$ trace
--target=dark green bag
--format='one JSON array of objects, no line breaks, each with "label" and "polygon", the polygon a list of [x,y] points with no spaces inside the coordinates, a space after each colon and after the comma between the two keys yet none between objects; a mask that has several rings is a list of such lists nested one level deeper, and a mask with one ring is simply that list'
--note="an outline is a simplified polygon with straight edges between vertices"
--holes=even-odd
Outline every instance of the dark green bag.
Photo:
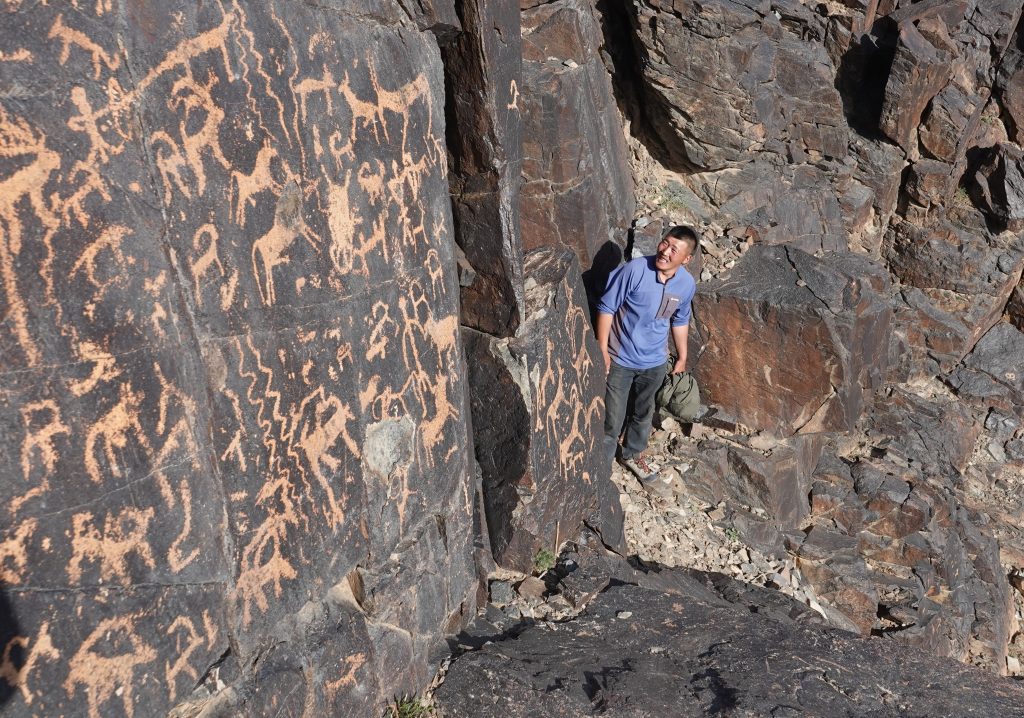
[{"label": "dark green bag", "polygon": [[674,363],[670,358],[668,364],[667,373],[656,395],[656,407],[660,412],[670,414],[678,420],[687,423],[692,422],[699,412],[700,402],[700,393],[696,382],[689,371],[674,375],[670,373]]}]

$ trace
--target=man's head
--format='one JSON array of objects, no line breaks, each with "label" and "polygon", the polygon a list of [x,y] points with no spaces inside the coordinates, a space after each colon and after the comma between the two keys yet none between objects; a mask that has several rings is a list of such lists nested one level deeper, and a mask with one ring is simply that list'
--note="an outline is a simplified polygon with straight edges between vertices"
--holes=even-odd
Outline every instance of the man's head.
[{"label": "man's head", "polygon": [[698,244],[698,238],[694,229],[689,226],[673,226],[667,231],[658,245],[655,257],[655,266],[657,270],[670,276],[674,274],[679,267],[689,262]]}]

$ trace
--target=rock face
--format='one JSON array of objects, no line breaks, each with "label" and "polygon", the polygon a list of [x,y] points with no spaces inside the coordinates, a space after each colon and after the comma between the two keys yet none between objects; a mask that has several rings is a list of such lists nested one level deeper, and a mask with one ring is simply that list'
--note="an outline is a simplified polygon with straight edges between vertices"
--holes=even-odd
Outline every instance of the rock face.
[{"label": "rock face", "polygon": [[602,286],[609,270],[619,262],[635,206],[624,137],[610,79],[598,52],[604,41],[592,3],[587,0],[556,0],[523,9],[523,79],[517,99],[523,122],[523,183],[521,201],[524,246],[527,250],[548,246],[567,246],[575,252],[583,270],[596,270],[592,286]]},{"label": "rock face", "polygon": [[757,246],[747,251],[728,277],[701,285],[694,308],[707,348],[695,371],[707,403],[718,406],[752,429],[767,431],[783,438],[793,434],[851,430],[885,374],[892,311],[884,296],[888,279],[878,266],[852,254],[827,255],[822,261],[795,248]]},{"label": "rock face", "polygon": [[617,492],[609,483],[609,467],[599,447],[603,431],[604,374],[600,352],[589,328],[585,298],[574,255],[568,249],[545,248],[526,253],[527,314],[518,337],[501,341],[468,329],[464,332],[470,368],[472,419],[485,493],[486,512],[494,557],[498,565],[530,573],[538,550],[554,550],[585,521],[602,534],[606,544],[622,550],[622,519]]},{"label": "rock face", "polygon": [[500,336],[512,336],[522,318],[522,242],[520,234],[519,187],[522,164],[521,112],[518,99],[522,83],[519,5],[515,0],[466,0],[458,2],[463,28],[443,51],[446,73],[448,121],[448,149],[452,157],[451,172],[452,196],[458,243],[470,268],[460,274],[462,324]]},{"label": "rock face", "polygon": [[[1000,568],[998,544],[979,530],[985,519],[965,509],[954,499],[946,476],[887,461],[860,460],[847,468],[835,463],[817,475],[811,494],[813,528],[792,547],[802,571],[823,598],[851,621],[860,633],[897,631],[900,639],[938,655],[949,656],[1003,673],[1006,662],[1006,645],[1014,630],[1011,591]],[[915,415],[901,407],[895,417],[907,423],[915,421]],[[935,426],[930,433],[933,440],[948,435]]]},{"label": "rock face", "polygon": [[897,311],[897,333],[912,349],[904,356],[900,373],[903,377],[951,370],[1001,316],[1011,293],[1018,285],[1024,265],[1024,237],[1006,232],[994,235],[985,228],[976,213],[949,217],[939,208],[924,225],[906,221],[895,221],[887,234],[885,251],[892,273],[905,284]]},{"label": "rock face", "polygon": [[797,2],[775,3],[771,11],[766,4],[749,2],[674,3],[657,0],[637,0],[633,20],[637,53],[643,68],[643,99],[654,151],[670,165],[693,172],[688,184],[712,210],[698,213],[720,219],[725,226],[745,229],[764,242],[794,244],[808,251],[848,249],[842,202],[857,201],[849,193],[853,166],[849,156],[849,129],[842,113],[843,103],[835,86],[835,71],[822,43],[807,42],[825,35],[821,19]]},{"label": "rock face", "polygon": [[475,611],[478,585],[473,527],[477,492],[471,461],[451,211],[446,171],[443,72],[435,32],[457,21],[450,3],[429,3],[411,20],[398,3],[357,3],[345,14],[300,3],[168,4],[94,3],[73,13],[58,6],[9,4],[3,12],[4,69],[0,79],[0,271],[3,281],[0,333],[0,451],[5,457],[0,564],[11,620],[4,619],[2,675],[13,691],[5,716],[157,714],[184,700],[220,658],[234,712],[256,716],[297,712],[348,713],[422,686],[433,672],[430,648]]},{"label": "rock face", "polygon": [[923,656],[893,642],[863,641],[838,630],[817,628],[792,618],[804,608],[799,604],[766,603],[765,594],[733,589],[727,579],[664,569],[651,580],[639,574],[640,585],[618,584],[606,590],[576,620],[523,630],[512,640],[496,640],[454,662],[436,696],[444,715],[503,716],[575,716],[612,714],[623,716],[738,714],[742,715],[812,714],[817,715],[1019,715],[1024,692],[1018,685],[952,661]]}]

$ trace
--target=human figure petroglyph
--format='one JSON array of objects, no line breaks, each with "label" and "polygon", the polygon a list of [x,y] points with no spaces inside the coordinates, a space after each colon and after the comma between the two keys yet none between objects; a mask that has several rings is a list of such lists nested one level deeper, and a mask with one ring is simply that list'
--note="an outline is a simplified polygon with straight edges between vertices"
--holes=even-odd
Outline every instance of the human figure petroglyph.
[{"label": "human figure petroglyph", "polygon": [[173,663],[165,659],[164,666],[165,684],[169,691],[169,699],[173,702],[177,696],[177,678],[183,674],[190,679],[191,684],[195,684],[199,678],[198,670],[190,662],[193,654],[202,647],[206,641],[205,636],[197,630],[194,622],[191,618],[182,615],[177,617],[166,630],[166,635],[175,637],[175,647],[173,653],[177,658]]},{"label": "human figure petroglyph", "polygon": [[111,72],[116,71],[120,65],[120,55],[109,53],[102,47],[81,31],[64,24],[63,15],[58,15],[48,34],[48,39],[55,39],[59,41],[62,47],[59,61],[62,66],[70,59],[72,45],[78,47],[86,52],[90,56],[93,67],[93,80],[99,80],[104,67]]},{"label": "human figure petroglyph", "polygon": [[81,687],[88,703],[89,718],[100,718],[105,714],[101,709],[111,698],[120,697],[124,713],[130,718],[134,716],[133,688],[136,684],[136,669],[157,659],[157,650],[143,641],[136,624],[140,616],[132,614],[102,620],[82,644],[69,662],[69,672],[63,686],[69,698]]},{"label": "human figure petroglyph", "polygon": [[[55,443],[55,437],[70,434],[70,428],[62,421],[59,405],[53,399],[45,399],[38,401],[25,403],[20,409],[25,436],[22,442],[20,454],[22,472],[25,482],[33,486],[26,493],[12,499],[10,503],[11,515],[16,515],[24,503],[37,496],[45,495],[50,488],[49,479],[56,466],[59,456]],[[34,478],[32,469],[35,464],[41,464],[44,472]]]},{"label": "human figure petroglyph", "polygon": [[19,287],[15,264],[20,253],[24,231],[22,209],[29,209],[40,223],[45,234],[52,235],[59,228],[59,221],[43,194],[53,174],[61,165],[60,155],[46,148],[46,137],[22,118],[9,115],[4,107],[0,105],[0,158],[8,160],[18,169],[0,178],[0,275],[7,307],[3,321],[11,324],[15,338],[29,366],[40,363],[41,354],[29,329],[27,305]]},{"label": "human figure petroglyph", "polygon": [[107,513],[99,529],[95,514],[88,512],[77,513],[73,516],[71,537],[72,557],[67,568],[68,579],[71,585],[79,585],[84,572],[84,564],[95,563],[99,568],[100,582],[129,583],[128,558],[133,555],[150,569],[154,569],[156,564],[147,535],[155,514],[153,507],[142,509],[128,506],[116,513],[112,511]]},{"label": "human figure petroglyph", "polygon": [[[45,661],[59,661],[61,656],[54,646],[50,634],[50,621],[44,621],[33,638],[26,636],[16,636],[9,640],[0,659],[0,676],[13,688],[19,690],[26,704],[31,705],[35,696],[30,688],[29,681],[37,665]],[[19,658],[15,660],[15,650],[19,654]]]}]

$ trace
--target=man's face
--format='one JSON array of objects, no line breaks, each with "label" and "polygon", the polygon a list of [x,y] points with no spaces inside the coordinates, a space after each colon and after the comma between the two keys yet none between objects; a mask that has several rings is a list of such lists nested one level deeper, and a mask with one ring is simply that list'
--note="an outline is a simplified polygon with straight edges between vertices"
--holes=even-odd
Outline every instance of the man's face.
[{"label": "man's face", "polygon": [[655,267],[661,272],[673,272],[681,266],[689,262],[692,256],[691,243],[685,240],[666,236],[658,245],[655,260]]}]

